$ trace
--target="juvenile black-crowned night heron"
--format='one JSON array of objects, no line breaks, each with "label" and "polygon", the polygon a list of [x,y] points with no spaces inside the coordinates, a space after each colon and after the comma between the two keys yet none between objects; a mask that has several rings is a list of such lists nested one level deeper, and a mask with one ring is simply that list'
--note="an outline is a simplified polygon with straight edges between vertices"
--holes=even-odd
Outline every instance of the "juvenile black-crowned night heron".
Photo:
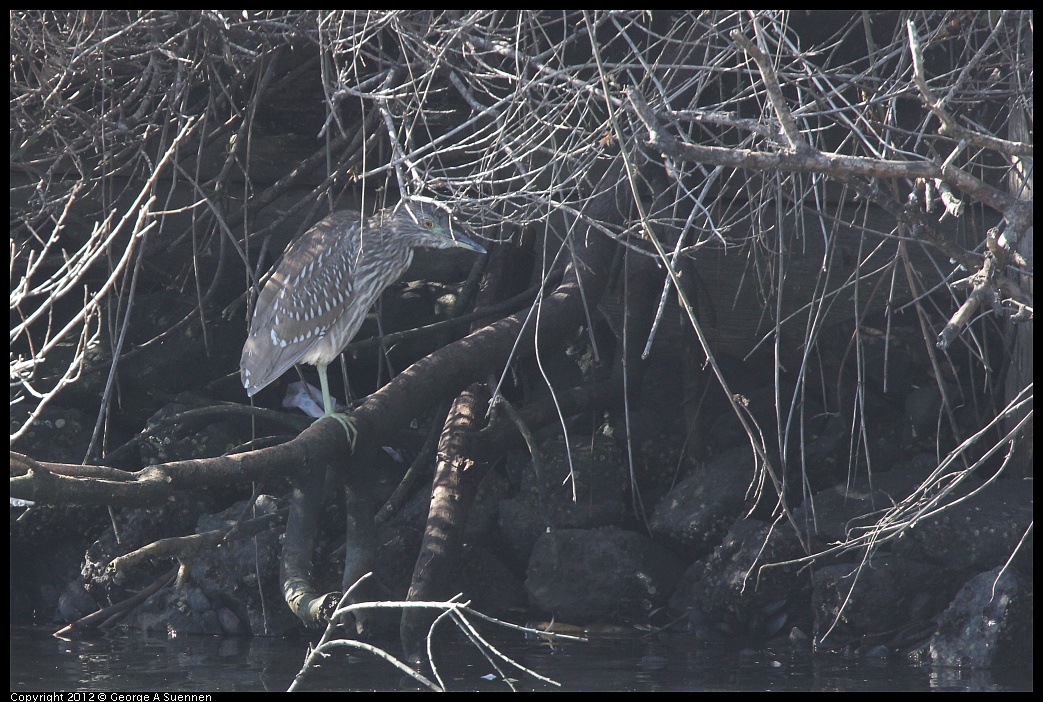
[{"label": "juvenile black-crowned night heron", "polygon": [[[337,357],[356,334],[371,306],[385,289],[402,275],[410,265],[415,247],[442,248],[460,247],[483,253],[484,249],[454,223],[448,213],[432,203],[414,200],[400,202],[397,206],[376,212],[367,218],[352,210],[337,211],[316,224],[287,248],[256,302],[248,336],[241,358],[241,380],[249,396],[253,396],[297,363],[317,365],[323,397],[324,416],[334,414],[327,377],[327,365]],[[355,430],[345,423],[352,444]]]}]

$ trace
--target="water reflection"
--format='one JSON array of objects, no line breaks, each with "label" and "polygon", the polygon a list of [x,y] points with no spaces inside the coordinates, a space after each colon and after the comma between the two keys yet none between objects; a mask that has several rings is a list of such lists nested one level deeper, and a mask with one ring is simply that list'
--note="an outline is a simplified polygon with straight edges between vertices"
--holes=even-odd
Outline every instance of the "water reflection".
[{"label": "water reflection", "polygon": [[[1005,676],[988,671],[970,671],[919,666],[896,660],[847,660],[837,655],[817,655],[764,651],[737,651],[704,645],[684,636],[591,641],[585,644],[557,645],[506,637],[495,641],[497,648],[526,666],[561,683],[563,691],[770,690],[904,690],[1031,690],[1031,671]],[[91,641],[61,641],[40,630],[18,630],[11,633],[11,692],[68,690],[93,691],[283,691],[289,686],[304,659],[307,642],[278,639],[226,639],[191,637],[169,640],[127,634]],[[303,686],[305,690],[394,690],[410,684],[386,664],[359,653],[333,655]],[[498,673],[465,642],[448,638],[438,642],[437,655],[444,681],[451,690],[507,690]],[[549,690],[560,689],[513,670],[505,670],[520,690]]]}]

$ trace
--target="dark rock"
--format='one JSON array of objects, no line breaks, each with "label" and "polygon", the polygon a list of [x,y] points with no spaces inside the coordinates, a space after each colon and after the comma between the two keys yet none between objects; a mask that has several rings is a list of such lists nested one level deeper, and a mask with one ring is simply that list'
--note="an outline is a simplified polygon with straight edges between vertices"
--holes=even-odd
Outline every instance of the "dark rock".
[{"label": "dark rock", "polygon": [[815,632],[817,645],[824,648],[841,649],[848,646],[861,647],[860,655],[867,655],[874,646],[885,645],[890,651],[922,642],[933,629],[933,617],[940,613],[953,593],[954,587],[947,587],[937,568],[925,563],[880,554],[866,563],[833,565],[815,569],[812,605],[815,619]]},{"label": "dark rock", "polygon": [[810,599],[811,582],[810,573],[805,565],[795,564],[759,568],[763,565],[779,563],[802,557],[803,551],[791,527],[784,524],[772,526],[754,519],[743,519],[735,522],[719,546],[709,555],[688,568],[670,602],[672,609],[689,614],[691,629],[711,640],[715,638],[761,641],[777,634],[787,625],[810,628],[807,604]]},{"label": "dark rock", "polygon": [[936,664],[950,666],[983,667],[996,665],[1030,667],[1033,660],[1033,598],[1031,581],[1012,571],[997,568],[979,574],[965,584],[945,612],[929,646],[930,659]]},{"label": "dark rock", "polygon": [[[769,444],[777,441],[777,417],[775,408],[776,394],[774,384],[759,387],[747,393],[737,393],[740,402],[750,414],[752,419],[760,428]],[[710,428],[708,437],[712,445],[718,450],[741,446],[748,443],[747,434],[730,403],[720,413]]]},{"label": "dark rock", "polygon": [[[192,559],[188,580],[182,587],[162,590],[133,612],[126,622],[131,626],[150,631],[215,635],[228,633],[278,635],[299,631],[300,623],[286,607],[272,607],[271,602],[282,602],[278,576],[281,553],[280,535],[283,522],[274,521],[271,528],[262,531],[247,539],[229,539],[210,549],[204,549]],[[273,513],[280,507],[277,499],[260,494],[246,510],[242,501],[221,512],[200,516],[196,528],[198,533],[230,527],[244,517],[257,518]]]},{"label": "dark rock", "polygon": [[517,616],[519,612],[524,612],[527,604],[527,597],[524,585],[496,555],[485,548],[477,547],[464,548],[461,560],[458,579],[454,580],[454,586],[459,588],[470,601],[473,608],[487,615],[496,617]]},{"label": "dark rock", "polygon": [[912,493],[934,468],[936,464],[932,457],[920,454],[888,472],[874,472],[872,477],[864,470],[843,483],[817,491],[809,501],[793,510],[793,516],[801,531],[809,537],[812,548],[818,552],[834,544],[846,541],[853,532],[873,524],[880,515],[880,511],[892,507],[895,502]]},{"label": "dark rock", "polygon": [[557,619],[576,624],[598,621],[644,622],[654,607],[665,602],[676,583],[681,567],[678,560],[643,535],[613,527],[587,530],[571,529],[551,532],[540,537],[531,556],[526,585],[532,607]]},{"label": "dark rock", "polygon": [[75,621],[99,609],[99,607],[87,593],[79,582],[68,584],[58,599],[58,609],[62,620],[68,623]]},{"label": "dark rock", "polygon": [[[87,415],[76,409],[53,406],[46,406],[41,410],[40,415],[19,439],[11,444],[11,448],[40,461],[50,461],[71,464],[79,464],[87,458],[94,421]],[[16,406],[12,406],[10,428],[12,434],[19,429],[24,418],[16,414]]]},{"label": "dark rock", "polygon": [[729,528],[742,513],[746,491],[753,480],[756,464],[751,449],[744,447],[729,450],[716,457],[709,463],[681,482],[658,502],[649,525],[655,536],[662,537],[681,548],[686,555],[693,559],[708,554],[720,541]]},{"label": "dark rock", "polygon": [[512,565],[519,566],[524,570],[536,542],[545,531],[545,527],[536,511],[519,498],[512,498],[501,502],[499,506],[499,517],[498,521],[499,529],[504,538],[506,545],[506,556]]},{"label": "dark rock", "polygon": [[499,513],[500,530],[513,557],[526,563],[534,542],[549,528],[563,529],[596,527],[622,523],[630,513],[627,495],[629,481],[626,464],[613,439],[602,434],[573,438],[567,451],[565,441],[558,436],[541,442],[542,475],[537,476],[530,463],[520,476],[520,490],[517,496],[501,503]]},{"label": "dark rock", "polygon": [[1031,483],[1018,480],[998,480],[986,486],[971,478],[958,487],[952,499],[980,488],[979,492],[941,512],[919,519],[914,526],[903,532],[894,544],[893,551],[913,559],[928,561],[955,571],[978,572],[1006,563],[1012,552],[1018,551],[1014,566],[1028,573],[1032,567],[1032,535],[1018,546],[1033,520],[1033,498]]},{"label": "dark rock", "polygon": [[936,384],[929,384],[922,387],[913,388],[907,396],[904,405],[905,417],[907,421],[908,440],[917,441],[936,436],[938,432],[942,408],[942,396],[941,392]]},{"label": "dark rock", "polygon": [[247,633],[243,629],[242,622],[236,614],[226,607],[223,607],[217,610],[218,619],[223,633],[232,636],[238,636]]},{"label": "dark rock", "polygon": [[239,444],[239,440],[219,424],[211,423],[195,428],[187,427],[177,417],[186,410],[210,407],[212,401],[194,396],[189,393],[182,393],[176,402],[169,403],[149,418],[143,433],[144,437],[140,445],[142,465],[150,465],[222,455],[233,449]]}]

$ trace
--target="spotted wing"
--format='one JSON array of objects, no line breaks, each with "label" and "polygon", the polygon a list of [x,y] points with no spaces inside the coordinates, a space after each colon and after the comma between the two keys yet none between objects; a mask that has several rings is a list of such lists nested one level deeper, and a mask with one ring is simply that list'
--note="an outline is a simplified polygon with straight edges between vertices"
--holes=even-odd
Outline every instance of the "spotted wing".
[{"label": "spotted wing", "polygon": [[353,272],[357,264],[361,243],[361,215],[352,211],[340,211],[319,222],[288,247],[258,298],[241,360],[241,377],[243,385],[251,396],[279,377],[294,364],[304,361],[314,363],[317,350],[321,348],[326,334],[335,323],[353,294]]}]

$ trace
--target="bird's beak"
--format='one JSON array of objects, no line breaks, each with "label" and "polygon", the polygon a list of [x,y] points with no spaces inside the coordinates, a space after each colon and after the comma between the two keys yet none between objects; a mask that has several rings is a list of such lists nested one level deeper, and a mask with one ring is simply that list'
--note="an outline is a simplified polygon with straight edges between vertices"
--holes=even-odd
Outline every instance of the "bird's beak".
[{"label": "bird's beak", "polygon": [[471,250],[481,254],[488,253],[482,245],[478,243],[477,238],[473,231],[464,224],[457,222],[452,222],[450,235],[459,247]]}]

